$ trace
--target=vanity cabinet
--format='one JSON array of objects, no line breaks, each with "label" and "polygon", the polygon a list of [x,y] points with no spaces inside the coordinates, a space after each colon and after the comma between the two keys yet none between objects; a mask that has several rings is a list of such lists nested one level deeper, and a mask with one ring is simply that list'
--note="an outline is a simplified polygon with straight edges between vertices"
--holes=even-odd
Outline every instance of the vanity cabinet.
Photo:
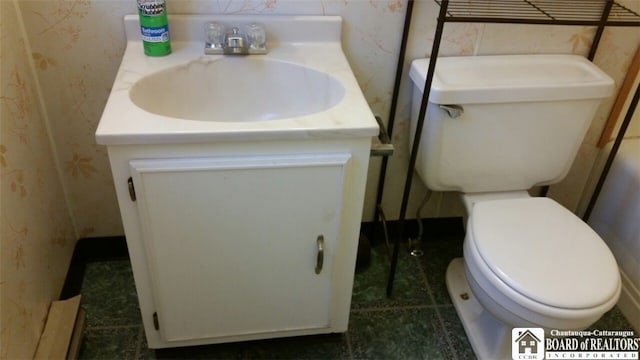
[{"label": "vanity cabinet", "polygon": [[[138,15],[124,16],[127,47],[95,135],[98,143],[107,147],[148,346],[152,348],[172,347],[347,331],[348,320],[372,137],[380,130],[342,49],[342,18],[335,16],[275,16],[223,15],[171,15],[172,40],[181,45],[171,56],[151,59],[143,55]],[[256,22],[267,28],[269,53],[259,57],[203,56],[202,27],[213,21],[229,27]]]},{"label": "vanity cabinet", "polygon": [[346,331],[361,217],[369,142],[340,146],[295,146],[287,150],[278,147],[266,152],[231,144],[215,146],[192,146],[110,147],[109,151],[148,343],[153,348],[193,345],[265,338]]}]

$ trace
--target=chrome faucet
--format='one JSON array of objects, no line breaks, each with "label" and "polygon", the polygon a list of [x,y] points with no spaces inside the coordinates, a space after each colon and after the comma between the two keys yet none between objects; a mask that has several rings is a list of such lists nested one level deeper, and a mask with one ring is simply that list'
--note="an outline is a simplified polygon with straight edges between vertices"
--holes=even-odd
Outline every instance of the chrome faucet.
[{"label": "chrome faucet", "polygon": [[242,33],[238,27],[233,27],[229,33],[222,24],[215,22],[205,23],[205,45],[204,54],[218,55],[222,54],[229,55],[240,55],[263,54],[267,54],[266,41],[266,34],[263,26],[255,23],[251,24],[246,27],[246,32]]},{"label": "chrome faucet", "polygon": [[245,49],[246,39],[246,35],[240,33],[238,27],[233,27],[231,34],[227,34],[225,41],[226,47],[231,53],[241,53]]}]

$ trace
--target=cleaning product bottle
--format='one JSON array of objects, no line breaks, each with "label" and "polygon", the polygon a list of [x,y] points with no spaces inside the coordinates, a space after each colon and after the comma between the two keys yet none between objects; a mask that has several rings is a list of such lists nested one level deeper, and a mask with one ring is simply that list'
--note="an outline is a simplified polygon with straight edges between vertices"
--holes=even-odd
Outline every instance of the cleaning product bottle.
[{"label": "cleaning product bottle", "polygon": [[168,21],[166,7],[166,0],[137,0],[142,39],[145,54],[149,56],[163,56],[171,53],[171,47],[170,43]]}]

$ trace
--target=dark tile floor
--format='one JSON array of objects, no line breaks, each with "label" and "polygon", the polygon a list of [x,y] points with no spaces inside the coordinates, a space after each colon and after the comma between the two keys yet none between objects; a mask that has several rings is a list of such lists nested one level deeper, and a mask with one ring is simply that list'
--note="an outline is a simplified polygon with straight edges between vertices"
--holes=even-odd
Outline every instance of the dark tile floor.
[{"label": "dark tile floor", "polygon": [[[349,329],[345,334],[339,334],[256,341],[186,348],[166,349],[155,351],[147,348],[140,317],[131,269],[128,260],[99,261],[87,264],[82,287],[82,305],[88,314],[80,358],[87,359],[338,359],[473,359],[474,355],[448,295],[444,281],[444,272],[450,260],[462,255],[462,236],[458,233],[449,235],[440,234],[423,242],[424,257],[411,257],[407,251],[401,251],[392,298],[386,298],[385,291],[388,268],[388,257],[385,245],[373,246],[370,267],[356,274],[353,292]],[[615,308],[593,328],[630,329],[630,325]]]}]

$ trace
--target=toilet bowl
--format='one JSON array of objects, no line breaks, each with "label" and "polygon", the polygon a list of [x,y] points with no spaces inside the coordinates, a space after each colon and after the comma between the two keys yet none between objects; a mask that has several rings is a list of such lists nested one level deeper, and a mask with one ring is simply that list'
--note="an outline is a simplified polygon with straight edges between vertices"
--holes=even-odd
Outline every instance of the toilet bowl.
[{"label": "toilet bowl", "polygon": [[[454,259],[447,269],[446,280],[448,290],[476,356],[481,359],[512,359],[512,328],[533,328],[575,330],[587,328],[615,305],[620,293],[621,283],[616,261],[603,240],[575,215],[552,199],[530,197],[526,190],[534,186],[553,184],[563,179],[569,169],[601,99],[610,95],[613,81],[594,65],[579,56],[567,55],[518,55],[438,59],[415,169],[427,187],[437,191],[455,191],[461,194],[467,212],[466,233],[462,258]],[[413,61],[410,74],[414,84],[411,130],[414,136],[428,59]]]},{"label": "toilet bowl", "polygon": [[489,197],[474,203],[470,211],[463,251],[463,258],[454,260],[447,269],[446,280],[450,295],[476,354],[481,359],[511,359],[511,328],[569,329],[576,330],[587,328],[614,306],[620,296],[621,284],[616,261],[605,244],[594,231],[573,214],[549,198],[513,198],[497,193],[494,201]]}]

